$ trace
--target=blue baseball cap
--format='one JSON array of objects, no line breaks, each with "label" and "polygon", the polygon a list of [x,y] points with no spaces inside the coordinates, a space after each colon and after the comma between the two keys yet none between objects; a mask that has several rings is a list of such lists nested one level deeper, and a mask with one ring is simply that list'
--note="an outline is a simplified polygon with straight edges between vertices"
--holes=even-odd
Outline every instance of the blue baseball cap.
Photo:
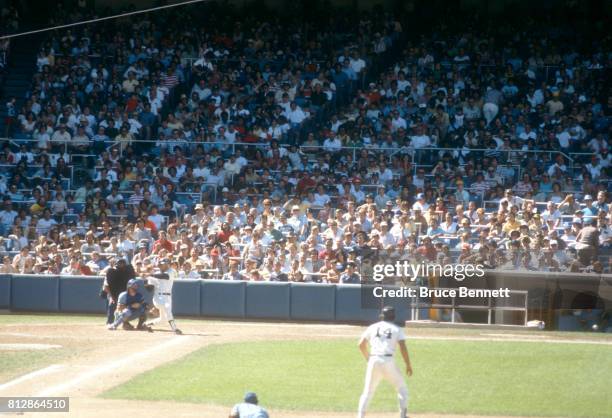
[{"label": "blue baseball cap", "polygon": [[258,403],[258,399],[256,393],[252,392],[247,392],[244,397],[244,401],[248,403],[255,404],[257,404]]},{"label": "blue baseball cap", "polygon": [[127,284],[127,288],[136,287],[138,287],[138,281],[135,279],[130,279]]}]

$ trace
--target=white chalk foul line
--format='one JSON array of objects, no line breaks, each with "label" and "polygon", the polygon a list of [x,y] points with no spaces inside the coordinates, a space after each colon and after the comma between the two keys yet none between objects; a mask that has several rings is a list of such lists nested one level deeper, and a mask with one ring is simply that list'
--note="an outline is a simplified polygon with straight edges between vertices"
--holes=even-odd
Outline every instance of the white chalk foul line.
[{"label": "white chalk foul line", "polygon": [[136,360],[154,354],[159,351],[164,351],[173,346],[186,342],[191,338],[188,336],[174,338],[143,351],[137,352],[117,360],[103,364],[88,371],[83,373],[76,377],[63,383],[49,387],[35,395],[40,397],[58,395],[67,396],[70,389],[80,385],[86,381],[108,373],[116,373],[124,366],[131,364]]},{"label": "white chalk foul line", "polygon": [[0,391],[4,390],[21,383],[44,375],[52,373],[61,369],[63,367],[60,365],[52,365],[45,368],[26,374],[6,383],[0,385]]},{"label": "white chalk foul line", "polygon": [[11,351],[37,350],[45,350],[57,348],[61,348],[61,345],[53,344],[46,344],[24,343],[2,343],[0,346],[0,351],[6,350]]},{"label": "white chalk foul line", "polygon": [[12,333],[8,332],[6,333],[2,332],[4,333],[0,333],[0,335],[13,336],[19,337],[38,338],[47,338],[49,337],[39,336],[34,334],[24,333],[16,333],[18,332]]}]

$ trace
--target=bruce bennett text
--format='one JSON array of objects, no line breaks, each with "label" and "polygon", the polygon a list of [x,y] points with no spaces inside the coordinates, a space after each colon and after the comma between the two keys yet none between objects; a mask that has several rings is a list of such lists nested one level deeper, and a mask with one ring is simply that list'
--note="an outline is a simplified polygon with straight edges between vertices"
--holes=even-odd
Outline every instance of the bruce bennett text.
[{"label": "bruce bennett text", "polygon": [[465,297],[470,298],[506,298],[510,297],[510,292],[509,288],[488,289],[470,289],[466,287],[461,287],[454,289],[428,288],[424,286],[414,287],[402,287],[390,289],[383,288],[382,286],[376,286],[371,289],[375,298],[413,298],[417,297],[424,298],[429,298],[433,297],[442,298]]}]

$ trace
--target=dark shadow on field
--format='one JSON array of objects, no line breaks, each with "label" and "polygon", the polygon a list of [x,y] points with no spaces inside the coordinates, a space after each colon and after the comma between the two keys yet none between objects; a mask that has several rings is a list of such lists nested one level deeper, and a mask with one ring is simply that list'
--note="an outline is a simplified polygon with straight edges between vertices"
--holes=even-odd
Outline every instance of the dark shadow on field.
[{"label": "dark shadow on field", "polygon": [[[209,337],[218,337],[222,336],[220,334],[202,333],[188,333],[184,332],[180,335],[177,335],[177,337],[184,336],[190,336]],[[157,329],[153,328],[153,333],[169,333],[173,334],[174,333],[172,330],[168,329]]]}]

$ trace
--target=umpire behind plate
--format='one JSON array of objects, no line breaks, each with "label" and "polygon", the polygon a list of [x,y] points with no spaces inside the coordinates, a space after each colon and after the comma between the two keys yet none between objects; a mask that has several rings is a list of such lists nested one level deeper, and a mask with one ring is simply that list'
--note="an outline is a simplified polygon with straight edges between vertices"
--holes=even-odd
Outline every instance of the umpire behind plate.
[{"label": "umpire behind plate", "polygon": [[149,327],[145,326],[147,304],[143,296],[138,290],[138,282],[135,278],[128,281],[127,290],[121,293],[118,298],[118,304],[115,321],[111,325],[107,326],[109,330],[116,330],[119,325],[122,324],[124,330],[132,330],[135,328],[129,322],[135,319],[138,319],[137,329],[152,331]]},{"label": "umpire behind plate", "polygon": [[125,258],[121,257],[114,261],[114,265],[106,272],[106,277],[104,283],[103,290],[108,299],[107,318],[107,326],[114,322],[118,299],[121,292],[125,291],[128,281],[136,277],[135,271]]}]

